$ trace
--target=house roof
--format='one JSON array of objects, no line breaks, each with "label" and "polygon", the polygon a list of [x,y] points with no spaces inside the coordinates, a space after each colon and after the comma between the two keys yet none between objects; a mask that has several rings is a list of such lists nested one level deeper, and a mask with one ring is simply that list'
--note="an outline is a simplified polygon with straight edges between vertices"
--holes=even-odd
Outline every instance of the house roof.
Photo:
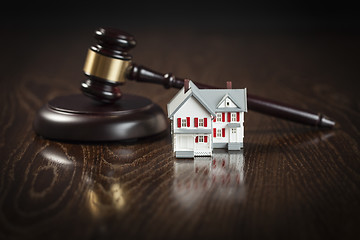
[{"label": "house roof", "polygon": [[[200,89],[191,81],[189,81],[189,85],[190,89],[184,94],[184,88],[181,89],[167,105],[168,117],[171,118],[177,111],[186,102],[188,98],[193,97],[199,101],[211,115],[215,116],[215,112],[221,112],[236,111],[247,112],[247,98],[246,89]],[[231,99],[236,106],[231,108],[219,108],[220,104],[227,98]]]},{"label": "house roof", "polygon": [[231,101],[235,103],[234,99],[233,99],[227,92],[219,102],[216,107],[216,108],[220,108],[220,106],[227,98],[231,99]]}]

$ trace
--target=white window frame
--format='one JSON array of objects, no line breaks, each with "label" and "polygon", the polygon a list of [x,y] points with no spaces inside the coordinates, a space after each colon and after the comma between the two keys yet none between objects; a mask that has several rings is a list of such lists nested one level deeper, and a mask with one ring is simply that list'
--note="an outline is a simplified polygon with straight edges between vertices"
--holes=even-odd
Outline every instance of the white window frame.
[{"label": "white window frame", "polygon": [[222,113],[216,113],[216,120],[217,122],[221,122],[222,120]]},{"label": "white window frame", "polygon": [[222,137],[222,128],[218,128],[216,131],[216,137]]},{"label": "white window frame", "polygon": [[182,118],[181,121],[181,127],[187,127],[187,119],[186,118]]},{"label": "white window frame", "polygon": [[198,143],[204,143],[204,137],[205,136],[202,135],[198,136]]},{"label": "white window frame", "polygon": [[235,113],[231,113],[231,122],[236,122],[237,120],[237,114]]},{"label": "white window frame", "polygon": [[204,127],[204,119],[203,118],[199,118],[198,121],[198,126],[200,127]]}]

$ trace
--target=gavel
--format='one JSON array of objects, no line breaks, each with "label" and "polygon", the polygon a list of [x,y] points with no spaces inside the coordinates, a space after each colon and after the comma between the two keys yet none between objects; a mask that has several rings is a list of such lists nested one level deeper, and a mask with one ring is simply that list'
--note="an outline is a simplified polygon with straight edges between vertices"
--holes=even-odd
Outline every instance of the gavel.
[{"label": "gavel", "polygon": [[[128,80],[143,82],[160,84],[167,88],[182,88],[184,84],[184,79],[179,78],[170,73],[163,74],[137,64],[132,61],[132,56],[127,52],[136,46],[135,38],[131,35],[125,32],[112,28],[100,28],[95,31],[96,44],[89,48],[83,70],[88,79],[81,83],[81,90],[85,95],[103,103],[112,104],[121,100],[122,94],[120,86]],[[315,113],[268,99],[248,94],[247,97],[248,105],[248,109],[261,113],[295,122],[322,128],[332,128],[336,123],[321,113]],[[215,87],[200,83],[195,81],[195,84],[200,88],[217,88]]]}]

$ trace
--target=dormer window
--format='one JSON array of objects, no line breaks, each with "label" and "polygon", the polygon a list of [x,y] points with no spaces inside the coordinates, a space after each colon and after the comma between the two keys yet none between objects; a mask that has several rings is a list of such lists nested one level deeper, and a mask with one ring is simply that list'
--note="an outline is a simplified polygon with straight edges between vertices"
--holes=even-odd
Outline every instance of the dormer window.
[{"label": "dormer window", "polygon": [[226,99],[226,106],[229,107],[230,105],[230,100],[228,99]]}]

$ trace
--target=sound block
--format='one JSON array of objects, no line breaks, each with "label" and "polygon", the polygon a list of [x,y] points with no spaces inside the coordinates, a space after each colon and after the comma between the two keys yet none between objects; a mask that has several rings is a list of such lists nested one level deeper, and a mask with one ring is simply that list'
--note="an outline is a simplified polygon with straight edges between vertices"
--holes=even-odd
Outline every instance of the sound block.
[{"label": "sound block", "polygon": [[63,96],[55,98],[43,106],[37,113],[33,126],[36,133],[46,138],[51,139],[65,141],[85,141],[83,142],[116,141],[129,140],[152,136],[161,133],[167,129],[167,119],[161,108],[150,100],[146,98],[134,95],[124,94],[120,100],[113,104],[107,104],[99,103],[81,94]]}]

